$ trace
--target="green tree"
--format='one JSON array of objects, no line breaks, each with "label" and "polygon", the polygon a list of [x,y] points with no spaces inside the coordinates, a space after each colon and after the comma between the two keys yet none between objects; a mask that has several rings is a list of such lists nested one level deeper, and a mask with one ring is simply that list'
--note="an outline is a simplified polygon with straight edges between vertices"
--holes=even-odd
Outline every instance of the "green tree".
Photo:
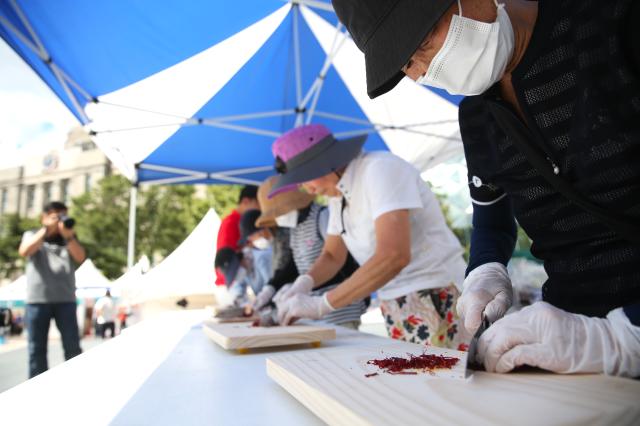
[{"label": "green tree", "polygon": [[[139,187],[136,227],[136,255],[147,254],[151,259],[165,257],[175,249],[195,227],[212,206],[219,216],[225,216],[236,206],[241,185],[217,185],[207,187],[202,196],[197,196],[195,187],[185,185]],[[105,275],[112,279],[119,277],[126,269],[130,188],[130,182],[122,176],[114,175],[103,178],[91,191],[72,199],[69,214],[76,219],[76,232],[88,255]],[[22,234],[27,230],[39,227],[39,219],[26,219],[13,215],[6,215],[0,218],[0,278],[14,278],[24,267],[24,261],[17,253]]]},{"label": "green tree", "polygon": [[17,277],[24,270],[24,259],[19,256],[18,249],[23,233],[28,230],[40,227],[40,223],[38,219],[22,218],[16,214],[9,214],[0,217],[0,277],[12,279]]},{"label": "green tree", "polygon": [[[219,215],[225,215],[236,206],[240,188],[236,185],[219,185],[207,187],[204,197],[197,197],[195,186],[183,185],[169,186],[141,186],[138,191],[138,200],[136,220],[136,255],[147,254],[152,260],[157,257],[164,258],[176,248],[195,227],[212,206]],[[115,278],[121,275],[126,268],[127,252],[130,183],[125,177],[113,175],[103,178],[92,191],[72,200],[70,212],[77,220],[77,232],[87,251],[88,255],[108,278]]]},{"label": "green tree", "polygon": [[193,186],[180,185],[163,187],[157,186],[152,186],[142,192],[140,198],[141,202],[138,211],[138,228],[139,235],[136,239],[136,252],[153,254],[164,257],[174,250],[195,227],[209,209],[209,205],[206,200],[195,198],[195,190]]},{"label": "green tree", "polygon": [[103,178],[93,190],[73,199],[70,209],[70,213],[76,220],[76,230],[79,239],[87,251],[87,256],[91,258],[99,269],[109,278],[115,278],[121,275],[126,265],[127,256],[126,252],[127,246],[129,199],[130,183],[125,177],[113,175]]},{"label": "green tree", "polygon": [[221,218],[229,214],[237,205],[239,196],[242,186],[238,185],[214,185],[207,187],[207,193],[206,198],[208,205],[212,207]]}]

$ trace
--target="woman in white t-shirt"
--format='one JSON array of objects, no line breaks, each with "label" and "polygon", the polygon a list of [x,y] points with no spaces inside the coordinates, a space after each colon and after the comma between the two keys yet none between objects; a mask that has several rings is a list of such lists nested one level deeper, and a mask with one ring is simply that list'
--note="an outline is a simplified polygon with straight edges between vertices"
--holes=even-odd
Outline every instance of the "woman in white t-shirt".
[{"label": "woman in white t-shirt", "polygon": [[[281,322],[286,324],[297,318],[317,318],[377,291],[386,325],[391,338],[464,350],[469,337],[458,324],[455,306],[464,277],[465,264],[459,242],[447,226],[437,200],[411,164],[388,152],[361,152],[366,135],[338,142],[323,125],[306,125],[286,133],[275,141],[272,148],[280,175],[271,195],[300,185],[310,193],[330,196],[329,207],[330,214],[328,235],[322,253],[307,274],[300,276],[289,288],[283,288],[275,298]],[[322,296],[309,296],[310,291],[327,280],[342,266],[349,251],[361,266],[350,278]]]}]

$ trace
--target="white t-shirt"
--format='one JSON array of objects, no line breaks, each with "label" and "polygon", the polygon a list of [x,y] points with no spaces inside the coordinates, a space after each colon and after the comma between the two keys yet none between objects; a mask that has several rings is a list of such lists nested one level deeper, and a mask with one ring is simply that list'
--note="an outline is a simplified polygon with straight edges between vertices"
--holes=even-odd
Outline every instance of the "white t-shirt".
[{"label": "white t-shirt", "polygon": [[427,185],[421,178],[418,170],[402,159],[388,152],[362,153],[349,164],[337,186],[347,202],[342,214],[342,197],[334,197],[329,200],[330,215],[328,233],[342,237],[349,251],[362,266],[374,255],[376,247],[375,220],[380,216],[391,211],[409,209],[411,229],[411,262],[394,278],[378,291],[379,297],[384,300],[396,298],[418,290],[443,287],[453,283],[461,290],[466,265],[462,256],[463,250],[458,240],[447,226],[438,201]]},{"label": "white t-shirt", "polygon": [[97,300],[93,309],[97,312],[101,310],[101,314],[99,312],[96,318],[98,324],[103,324],[107,322],[115,322],[115,306],[112,298],[104,296]]}]

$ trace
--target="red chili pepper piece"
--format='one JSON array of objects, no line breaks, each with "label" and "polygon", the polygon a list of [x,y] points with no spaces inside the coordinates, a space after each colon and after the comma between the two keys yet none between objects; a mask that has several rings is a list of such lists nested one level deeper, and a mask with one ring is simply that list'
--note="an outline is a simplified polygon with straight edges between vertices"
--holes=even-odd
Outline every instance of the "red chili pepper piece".
[{"label": "red chili pepper piece", "polygon": [[376,376],[379,374],[376,372],[373,373],[365,374],[365,377],[369,378],[370,377]]},{"label": "red chili pepper piece", "polygon": [[415,372],[408,372],[404,370],[416,370],[431,371],[435,369],[451,369],[459,362],[459,358],[428,354],[416,355],[408,354],[408,358],[396,357],[390,357],[379,359],[368,360],[366,364],[375,365],[387,373],[396,374],[418,374]]}]

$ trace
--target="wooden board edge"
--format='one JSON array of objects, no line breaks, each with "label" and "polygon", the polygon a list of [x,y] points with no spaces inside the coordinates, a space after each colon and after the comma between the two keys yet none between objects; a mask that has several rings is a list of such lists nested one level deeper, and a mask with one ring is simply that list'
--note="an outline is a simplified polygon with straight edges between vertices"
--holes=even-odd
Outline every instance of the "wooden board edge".
[{"label": "wooden board edge", "polygon": [[214,324],[218,325],[218,324],[241,323],[252,323],[256,320],[260,318],[258,317],[240,317],[224,318],[210,317],[212,318],[207,318],[207,321],[209,321]]},{"label": "wooden board edge", "polygon": [[[267,375],[292,396],[314,414],[329,425],[352,426],[360,425],[365,426],[371,425],[369,422],[348,410],[338,401],[329,397],[312,386],[305,382],[295,375],[287,371],[271,359],[267,357],[266,364]],[[323,409],[318,408],[318,406],[327,407],[334,407],[339,406],[341,411],[329,408]],[[310,401],[315,401],[312,405]]]},{"label": "wooden board edge", "polygon": [[229,339],[222,335],[211,330],[207,325],[203,323],[202,328],[204,334],[220,346],[225,349],[233,349],[229,347]]},{"label": "wooden board edge", "polygon": [[254,338],[239,339],[241,338],[227,338],[225,349],[256,348],[278,347],[299,345],[310,344],[315,342],[319,342],[336,339],[336,333],[335,329],[327,328],[328,329],[314,330],[309,333],[313,333],[313,337],[302,336],[298,337],[287,336],[287,342],[271,341],[273,342],[266,341],[255,343],[257,342],[249,342]]}]

